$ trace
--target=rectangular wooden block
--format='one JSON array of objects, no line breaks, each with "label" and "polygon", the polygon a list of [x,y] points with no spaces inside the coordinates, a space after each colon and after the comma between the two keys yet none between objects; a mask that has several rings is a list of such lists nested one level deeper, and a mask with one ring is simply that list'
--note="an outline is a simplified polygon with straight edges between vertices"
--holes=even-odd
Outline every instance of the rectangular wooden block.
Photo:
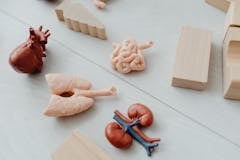
[{"label": "rectangular wooden block", "polygon": [[229,99],[240,100],[240,28],[238,27],[230,27],[227,32],[224,42],[223,47],[223,91],[224,97]]},{"label": "rectangular wooden block", "polygon": [[58,147],[58,149],[52,154],[53,160],[111,160],[111,158],[102,151],[98,146],[93,143],[80,133],[78,132],[73,132],[66,140],[62,145]]},{"label": "rectangular wooden block", "polygon": [[172,85],[174,86],[192,89],[197,90],[201,90],[205,89],[208,81],[208,75],[210,56],[211,50],[212,34],[211,32],[206,30],[193,28],[191,27],[183,27],[182,30],[177,50],[176,58],[173,76],[172,81]]}]

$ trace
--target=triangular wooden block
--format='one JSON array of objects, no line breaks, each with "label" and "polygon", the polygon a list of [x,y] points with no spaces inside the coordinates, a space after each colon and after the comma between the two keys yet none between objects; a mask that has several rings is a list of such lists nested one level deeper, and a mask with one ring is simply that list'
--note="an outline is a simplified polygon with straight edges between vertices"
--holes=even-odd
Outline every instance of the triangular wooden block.
[{"label": "triangular wooden block", "polygon": [[216,8],[217,8],[225,12],[227,12],[228,9],[230,4],[230,0],[205,0],[205,2],[215,7]]},{"label": "triangular wooden block", "polygon": [[61,21],[65,21],[65,22],[69,28],[73,30],[78,32],[82,32],[86,34],[88,34],[92,36],[97,37],[104,40],[107,39],[106,34],[105,28],[103,24],[93,15],[81,4],[79,3],[72,3],[71,0],[64,0],[60,5],[56,7],[55,11],[59,20]]},{"label": "triangular wooden block", "polygon": [[80,133],[76,131],[74,132],[73,132],[59,148],[52,154],[53,160],[111,160],[111,158],[107,155],[96,145],[90,141],[84,136]]},{"label": "triangular wooden block", "polygon": [[221,10],[225,12],[227,12],[231,3],[234,2],[240,2],[240,0],[205,0],[205,2],[211,5],[216,8]]}]

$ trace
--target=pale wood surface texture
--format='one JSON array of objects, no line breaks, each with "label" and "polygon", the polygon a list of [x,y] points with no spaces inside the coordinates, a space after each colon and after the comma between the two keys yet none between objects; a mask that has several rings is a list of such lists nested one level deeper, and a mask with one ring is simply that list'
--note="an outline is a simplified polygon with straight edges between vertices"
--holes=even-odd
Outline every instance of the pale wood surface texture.
[{"label": "pale wood surface texture", "polygon": [[[128,106],[133,103],[140,102],[149,106],[153,111],[155,118],[154,124],[144,132],[154,137],[161,137],[162,141],[157,149],[153,154],[152,160],[239,160],[240,154],[240,102],[223,99],[222,86],[222,50],[223,34],[226,14],[207,4],[202,0],[113,0],[109,1],[105,10],[98,10],[91,0],[74,0],[80,2],[94,14],[106,26],[108,34],[108,41],[103,41],[87,35],[70,30],[58,21],[54,9],[60,2],[51,3],[44,0],[10,0],[6,1],[0,0],[0,19],[1,23],[0,38],[0,73],[2,73],[0,84],[2,91],[1,97],[2,101],[0,112],[0,149],[0,160],[7,160],[21,159],[26,160],[51,160],[51,154],[65,139],[74,130],[79,130],[86,135],[115,160],[130,160],[134,159],[143,160],[149,159],[144,149],[138,144],[134,142],[129,150],[123,151],[113,148],[104,137],[104,126],[112,120],[114,110],[118,108],[121,112],[126,113]],[[177,47],[181,28],[185,25],[211,30],[214,35],[209,74],[209,82],[207,88],[202,92],[183,89],[170,86]],[[43,115],[42,111],[46,106],[50,97],[50,92],[44,77],[46,73],[65,73],[69,75],[77,75],[91,81],[94,85],[94,89],[99,89],[114,85],[118,90],[117,96],[97,100],[94,107],[83,114],[68,118],[50,118]],[[8,61],[9,53],[20,43],[26,40],[29,26],[38,27],[40,23],[50,29],[52,34],[47,45],[47,56],[42,74],[30,75],[17,74],[9,65]],[[155,42],[153,47],[149,49],[146,55],[147,69],[142,72],[124,75],[112,70],[109,60],[112,50],[111,42],[118,42],[130,37],[135,38],[140,43],[150,39]]]},{"label": "pale wood surface texture", "polygon": [[78,131],[74,131],[57,149],[53,154],[53,156],[52,154],[53,160],[78,160],[82,159],[95,160],[111,160],[111,158],[105,153],[96,145],[84,135]]},{"label": "pale wood surface texture", "polygon": [[190,27],[185,25],[182,29],[181,34],[179,40],[176,56],[174,71],[173,75],[172,84],[174,86],[193,89],[197,90],[201,90],[205,89],[208,81],[208,76],[210,57],[212,41],[212,34],[210,31],[197,28]]}]

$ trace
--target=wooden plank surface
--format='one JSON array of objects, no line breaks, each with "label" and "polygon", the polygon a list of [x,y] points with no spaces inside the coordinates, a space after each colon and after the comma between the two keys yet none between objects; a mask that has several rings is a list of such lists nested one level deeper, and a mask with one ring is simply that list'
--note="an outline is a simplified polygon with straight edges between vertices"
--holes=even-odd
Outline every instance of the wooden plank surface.
[{"label": "wooden plank surface", "polygon": [[[8,0],[1,3],[0,10],[1,29],[0,46],[0,72],[4,74],[0,80],[0,85],[4,90],[0,121],[1,127],[0,147],[4,149],[0,150],[0,159],[50,159],[50,154],[73,130],[78,129],[86,134],[115,159],[147,159],[145,151],[136,142],[129,151],[120,151],[113,148],[104,138],[103,128],[99,127],[96,134],[96,126],[90,128],[89,124],[97,124],[102,127],[111,120],[113,110],[118,108],[124,113],[130,103],[141,102],[150,106],[154,112],[156,123],[147,133],[154,136],[159,136],[163,139],[159,148],[152,158],[158,160],[160,156],[163,159],[206,159],[237,159],[240,155],[239,149],[240,139],[239,133],[240,111],[239,102],[225,100],[222,96],[222,64],[221,49],[223,28],[225,20],[225,14],[208,7],[202,0],[165,1],[159,0],[149,1],[141,0],[141,5],[135,7],[139,0],[131,0],[113,1],[109,3],[106,11],[100,11],[89,1],[80,1],[91,11],[108,27],[109,41],[103,41],[69,30],[58,21],[54,13],[54,9],[57,4],[44,1],[34,1],[26,0],[18,1]],[[42,115],[42,109],[46,106],[50,95],[43,75],[50,72],[58,72],[81,75],[97,84],[97,88],[103,88],[114,83],[120,90],[117,98],[97,101],[96,106],[85,114],[65,119],[48,118]],[[171,87],[171,77],[173,68],[175,53],[181,26],[188,24],[201,28],[207,28],[214,32],[214,43],[210,66],[209,83],[207,90],[201,93]],[[53,32],[48,45],[48,57],[42,74],[33,76],[27,76],[16,74],[9,66],[7,61],[9,53],[14,47],[27,38],[29,24],[37,27],[40,23]],[[109,57],[112,51],[111,43],[120,41],[129,37],[135,37],[139,42],[151,39],[155,42],[155,46],[151,48],[146,56],[147,62],[147,70],[138,74],[123,75],[115,72],[110,68]],[[152,19],[159,19],[159,21],[152,21]],[[137,30],[135,26],[141,26]],[[30,152],[26,155],[26,150]]]}]

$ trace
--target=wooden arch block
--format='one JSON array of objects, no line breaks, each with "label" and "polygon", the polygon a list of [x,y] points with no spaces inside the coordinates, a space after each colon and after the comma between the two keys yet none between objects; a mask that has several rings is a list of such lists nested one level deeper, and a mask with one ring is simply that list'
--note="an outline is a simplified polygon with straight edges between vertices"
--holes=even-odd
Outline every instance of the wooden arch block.
[{"label": "wooden arch block", "polygon": [[107,39],[105,28],[100,21],[85,8],[82,4],[78,3],[72,3],[71,0],[64,0],[60,5],[56,7],[55,11],[59,20],[61,21],[65,21],[65,22],[69,28],[75,31],[80,32],[91,35],[91,36],[99,38],[104,40]]},{"label": "wooden arch block", "polygon": [[201,29],[198,29],[190,27],[183,27],[178,46],[175,64],[173,76],[172,81],[172,85],[175,86],[179,87],[192,89],[197,90],[201,90],[205,89],[208,81],[208,75],[210,56],[211,51],[212,33],[209,31]]},{"label": "wooden arch block", "polygon": [[240,100],[240,27],[230,27],[227,32],[224,42],[223,47],[223,87],[224,97],[230,99]]},{"label": "wooden arch block", "polygon": [[53,160],[111,160],[111,158],[105,153],[96,145],[89,140],[83,135],[79,132],[75,131],[67,138],[63,144],[59,146],[57,150],[53,153],[52,158],[53,156]]}]

